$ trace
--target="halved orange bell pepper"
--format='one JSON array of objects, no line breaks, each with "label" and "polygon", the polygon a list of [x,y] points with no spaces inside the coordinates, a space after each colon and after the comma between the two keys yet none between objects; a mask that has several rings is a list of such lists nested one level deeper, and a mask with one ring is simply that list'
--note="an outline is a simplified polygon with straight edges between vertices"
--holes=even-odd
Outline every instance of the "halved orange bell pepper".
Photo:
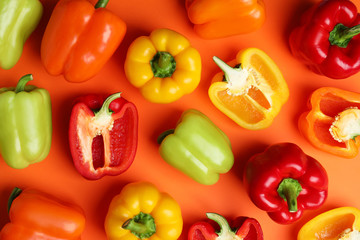
[{"label": "halved orange bell pepper", "polygon": [[194,29],[197,34],[202,37],[208,39],[222,38],[225,37],[252,32],[260,28],[265,21],[265,7],[262,0],[186,0],[185,2],[188,16],[190,20],[194,25]]},{"label": "halved orange bell pepper", "polygon": [[338,240],[355,239],[359,239],[360,235],[360,210],[354,207],[339,207],[323,213],[317,216],[309,221],[304,225],[302,227],[298,233],[297,240]]},{"label": "halved orange bell pepper", "polygon": [[233,120],[239,125],[244,128],[252,130],[263,129],[269,127],[285,102],[288,100],[289,92],[287,85],[280,70],[272,59],[266,53],[259,49],[255,48],[247,48],[237,54],[236,59],[227,64],[215,56],[214,59],[215,63],[224,71],[215,75],[208,91],[210,99],[215,106],[222,112]]},{"label": "halved orange bell pepper", "polygon": [[352,92],[332,87],[322,87],[313,92],[309,100],[308,105],[309,111],[303,113],[299,119],[299,130],[314,147],[331,154],[346,158],[353,158],[358,155],[360,144],[360,93]]},{"label": "halved orange bell pepper", "polygon": [[6,224],[2,229],[0,233],[0,240],[32,240],[36,239],[59,240],[79,240],[85,227],[85,217],[83,211],[77,206],[68,203],[64,203],[52,196],[34,189],[28,189],[22,190],[15,187],[9,199],[8,211],[11,222]]},{"label": "halved orange bell pepper", "polygon": [[44,66],[48,73],[52,75],[58,75],[63,74],[66,80],[70,82],[83,82],[95,76],[111,57],[122,41],[126,31],[126,23],[114,13],[105,8],[109,0],[99,0],[95,6],[87,0],[60,0],[55,7],[45,30],[41,44],[41,59]]}]

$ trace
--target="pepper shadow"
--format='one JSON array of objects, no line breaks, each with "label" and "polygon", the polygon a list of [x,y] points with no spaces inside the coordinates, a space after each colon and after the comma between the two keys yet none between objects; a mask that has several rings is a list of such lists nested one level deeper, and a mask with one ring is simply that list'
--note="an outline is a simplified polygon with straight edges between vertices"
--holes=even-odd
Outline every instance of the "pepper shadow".
[{"label": "pepper shadow", "polygon": [[312,86],[303,85],[298,87],[297,91],[301,100],[297,100],[296,102],[300,102],[302,101],[302,104],[296,104],[294,111],[293,120],[294,125],[298,130],[298,122],[301,115],[305,112],[310,110],[308,107],[311,95],[317,88]]},{"label": "pepper shadow", "polygon": [[0,230],[10,221],[7,210],[8,201],[9,197],[10,196],[13,189],[12,185],[10,188],[10,186],[1,190],[0,193]]},{"label": "pepper shadow", "polygon": [[186,1],[184,0],[177,0],[178,7],[176,8],[179,10],[183,11],[183,16],[186,16],[186,19],[188,19],[188,24],[191,25],[192,25],[192,24],[188,18],[187,16],[186,3],[185,5]]},{"label": "pepper shadow", "polygon": [[133,41],[137,38],[141,36],[147,36],[149,35],[151,31],[140,27],[138,25],[134,25],[130,22],[127,23],[127,29],[124,37],[122,41],[112,56],[111,59],[115,59],[116,62],[119,63],[119,67],[123,67],[125,59],[126,59],[127,51]]},{"label": "pepper shadow", "polygon": [[30,48],[34,53],[34,55],[40,56],[41,42],[47,25],[51,16],[52,12],[54,8],[57,3],[57,1],[41,1],[41,2],[43,6],[43,14],[41,18],[39,23],[36,28],[33,32],[29,37],[27,41],[31,44]]},{"label": "pepper shadow", "polygon": [[289,16],[289,17],[286,22],[288,23],[284,31],[284,40],[287,44],[290,34],[294,28],[300,25],[302,15],[303,15],[305,11],[306,11],[316,4],[318,2],[315,0],[299,0],[298,2],[291,5],[291,9],[288,9],[289,13],[287,16]]},{"label": "pepper shadow", "polygon": [[[53,118],[55,118],[59,120],[55,122],[53,121],[53,136],[57,136],[58,137],[56,138],[61,140],[57,144],[61,144],[60,149],[63,149],[63,154],[66,154],[67,164],[71,165],[71,168],[73,168],[72,157],[70,151],[69,144],[68,131],[71,113],[73,104],[73,100],[76,96],[72,96],[68,98],[67,98],[62,101],[60,105],[61,112],[62,113],[57,116],[55,116],[56,111],[53,111]],[[54,125],[55,123],[56,125],[55,127]]]},{"label": "pepper shadow", "polygon": [[110,204],[113,198],[120,193],[124,186],[125,186],[130,183],[136,181],[129,178],[127,182],[119,181],[117,181],[107,185],[108,187],[104,192],[102,195],[104,197],[100,198],[100,203],[97,203],[97,206],[93,208],[95,210],[90,214],[92,215],[91,219],[95,219],[95,225],[98,226],[102,226],[102,229],[105,231],[103,227],[105,222],[106,216],[108,212]]},{"label": "pepper shadow", "polygon": [[239,150],[237,147],[237,151],[234,154],[234,160],[235,158],[234,164],[231,170],[241,181],[242,183],[243,179],[243,175],[245,168],[245,166],[247,162],[253,155],[264,152],[264,151],[269,145],[264,142],[259,141],[255,142],[244,141],[244,142]]},{"label": "pepper shadow", "polygon": [[[164,114],[162,118],[158,120],[159,124],[157,124],[151,136],[150,136],[152,141],[151,142],[157,147],[159,147],[158,139],[160,135],[166,131],[171,129],[175,129],[180,118],[182,114],[185,110],[178,109],[174,109],[166,115]],[[161,119],[161,123],[160,121]]]}]

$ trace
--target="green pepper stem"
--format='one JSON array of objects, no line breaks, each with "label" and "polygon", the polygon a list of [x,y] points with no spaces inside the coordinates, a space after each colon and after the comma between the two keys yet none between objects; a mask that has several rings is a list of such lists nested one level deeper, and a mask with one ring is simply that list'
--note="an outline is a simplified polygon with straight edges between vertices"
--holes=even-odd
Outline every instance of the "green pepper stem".
[{"label": "green pepper stem", "polygon": [[135,218],[129,219],[123,223],[122,228],[129,230],[133,234],[137,237],[141,239],[149,238],[150,237],[156,232],[156,228],[154,219],[150,214],[146,214],[146,213],[141,212],[138,214],[134,217]]},{"label": "green pepper stem", "polygon": [[166,52],[161,52],[161,51],[156,53],[150,62],[150,63],[154,76],[160,78],[171,77],[174,72],[176,68],[176,63],[175,59],[170,53]]},{"label": "green pepper stem", "polygon": [[247,76],[248,78],[249,73],[242,68],[241,65],[238,65],[234,68],[230,66],[222,60],[219,58],[215,56],[213,56],[213,59],[214,61],[224,73],[224,77],[225,77],[223,81],[231,83],[239,82],[236,84],[240,86],[245,86],[247,81]]},{"label": "green pepper stem", "polygon": [[171,59],[173,57],[169,54],[161,53],[159,59],[158,64],[160,68],[165,68],[171,63]]},{"label": "green pepper stem", "polygon": [[219,240],[220,239],[235,239],[235,234],[232,230],[227,221],[224,217],[216,213],[206,213],[206,216],[210,219],[214,221],[220,226],[220,230],[218,233]]},{"label": "green pepper stem", "polygon": [[351,27],[347,27],[340,23],[339,24],[338,23],[330,33],[329,38],[329,40],[331,45],[336,45],[342,48],[346,48],[348,44],[352,38],[360,33],[360,25],[358,25]]},{"label": "green pepper stem", "polygon": [[22,189],[15,187],[12,191],[8,200],[7,210],[9,214],[11,206],[14,200],[22,193]]},{"label": "green pepper stem", "polygon": [[286,202],[287,200],[288,208],[289,212],[297,212],[298,208],[297,207],[297,198],[302,190],[301,184],[295,179],[289,178],[284,178],[280,184],[279,185],[277,191],[281,198],[282,197]]},{"label": "green pepper stem", "polygon": [[173,134],[175,130],[174,129],[171,129],[167,130],[161,133],[157,139],[157,143],[159,144],[163,143],[162,142],[165,138],[166,137],[171,134]]},{"label": "green pepper stem", "polygon": [[100,0],[96,3],[95,8],[95,9],[100,8],[105,8],[107,5],[109,1],[110,0]]},{"label": "green pepper stem", "polygon": [[117,93],[116,93],[109,96],[104,102],[101,108],[96,114],[97,116],[101,116],[106,114],[107,115],[111,115],[112,113],[109,108],[111,102],[118,98],[120,98],[121,94],[121,92]]},{"label": "green pepper stem", "polygon": [[18,93],[24,91],[25,87],[26,84],[31,80],[33,80],[33,78],[32,74],[29,74],[25,75],[19,79],[18,83],[15,89],[15,93]]}]

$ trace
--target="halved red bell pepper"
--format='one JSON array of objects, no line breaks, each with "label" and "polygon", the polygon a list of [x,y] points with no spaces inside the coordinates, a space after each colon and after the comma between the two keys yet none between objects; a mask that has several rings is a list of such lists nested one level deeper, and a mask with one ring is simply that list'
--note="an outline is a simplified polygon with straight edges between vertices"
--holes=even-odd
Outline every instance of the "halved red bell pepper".
[{"label": "halved red bell pepper", "polygon": [[328,179],[326,171],[318,161],[307,155],[296,145],[292,143],[280,143],[269,146],[263,153],[259,153],[251,157],[245,166],[244,173],[244,184],[251,199],[257,207],[267,212],[271,219],[280,224],[287,224],[297,221],[302,215],[304,210],[318,208],[326,201],[328,190]]},{"label": "halved red bell pepper", "polygon": [[58,75],[63,74],[66,80],[70,82],[82,82],[94,77],[111,57],[122,41],[126,32],[126,23],[118,16],[105,8],[109,0],[99,0],[95,6],[88,0],[60,0],[55,7],[45,30],[41,44],[41,59],[44,66],[48,73],[52,75]]},{"label": "halved red bell pepper", "polygon": [[289,43],[294,56],[302,60],[313,71],[331,78],[338,79],[346,78],[360,71],[360,16],[354,3],[348,0],[325,0],[320,1],[307,11],[306,11],[302,17],[300,26],[295,28],[290,35]]},{"label": "halved red bell pepper", "polygon": [[216,213],[206,213],[207,217],[216,222],[220,226],[220,230],[216,231],[214,227],[208,222],[204,221],[193,224],[190,228],[188,235],[188,240],[211,240],[232,239],[237,240],[235,239],[258,240],[263,240],[263,234],[262,229],[259,223],[256,219],[245,217],[237,217],[230,226],[227,220],[222,216]]},{"label": "halved red bell pepper", "polygon": [[106,98],[99,95],[90,95],[78,98],[75,102],[71,113],[69,129],[69,138],[70,148],[74,164],[79,173],[86,178],[91,180],[95,180],[107,175],[118,175],[127,170],[134,160],[137,148],[138,124],[138,115],[136,107],[133,103],[129,102],[120,96],[120,93],[116,93]]}]

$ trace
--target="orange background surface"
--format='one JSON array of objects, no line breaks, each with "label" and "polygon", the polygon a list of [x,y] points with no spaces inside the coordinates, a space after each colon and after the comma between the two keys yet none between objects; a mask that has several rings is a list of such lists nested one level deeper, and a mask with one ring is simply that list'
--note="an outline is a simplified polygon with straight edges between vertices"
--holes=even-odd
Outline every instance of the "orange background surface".
[{"label": "orange background surface", "polygon": [[[95,78],[83,83],[69,83],[61,76],[54,77],[47,74],[40,61],[40,46],[43,33],[57,0],[43,0],[44,14],[38,27],[25,44],[22,56],[16,66],[9,70],[0,70],[0,87],[15,86],[19,77],[32,72],[34,79],[31,84],[47,89],[51,94],[53,117],[53,131],[52,146],[48,157],[43,161],[21,170],[11,169],[1,159],[0,164],[0,229],[8,220],[6,208],[8,197],[13,187],[28,188],[36,188],[81,206],[85,212],[87,220],[83,240],[97,240],[106,239],[103,223],[111,200],[128,183],[141,180],[152,182],[161,190],[169,193],[181,206],[184,223],[183,233],[180,239],[187,239],[188,228],[195,222],[205,219],[205,212],[216,212],[230,219],[241,215],[255,218],[260,222],[266,240],[295,239],[299,228],[307,221],[321,212],[340,206],[352,206],[360,208],[360,192],[359,183],[360,155],[354,159],[343,159],[317,150],[302,137],[297,127],[297,121],[300,114],[306,110],[306,102],[312,91],[320,87],[329,86],[360,92],[360,73],[343,80],[334,80],[314,74],[290,54],[288,43],[288,36],[292,28],[297,25],[303,11],[316,1],[308,0],[265,0],[267,18],[262,28],[253,33],[216,40],[204,40],[196,35],[187,17],[183,0],[132,0],[128,1],[110,0],[107,7],[120,16],[127,24],[128,30],[122,43],[113,56]],[[108,176],[96,181],[90,181],[83,178],[74,168],[69,149],[67,132],[72,102],[77,96],[89,93],[108,94],[123,91],[122,96],[136,105],[139,113],[139,134],[137,155],[133,164],[126,172],[118,176]],[[300,220],[290,225],[280,225],[271,220],[265,212],[257,208],[250,200],[245,190],[241,179],[244,164],[253,154],[261,152],[268,146],[280,142],[293,142],[300,146],[304,152],[320,161],[327,171],[329,179],[329,197],[320,209],[313,211],[306,211]],[[215,55],[226,61],[233,59],[238,51],[248,47],[257,47],[266,52],[277,64],[282,72],[290,90],[290,97],[270,127],[264,130],[252,131],[243,129],[213,106],[208,97],[207,92],[212,76],[220,70],[211,59]],[[126,80],[123,67],[127,49],[132,41],[139,36],[147,35],[156,28],[170,28],[186,36],[201,55],[203,64],[201,83],[197,89],[192,93],[171,104],[154,104],[143,99],[139,91]],[[235,164],[229,173],[222,175],[216,184],[209,186],[199,184],[164,162],[158,153],[157,136],[163,131],[174,127],[182,112],[192,107],[203,112],[230,137],[235,158]],[[355,3],[359,9],[360,1],[355,0]]]}]

